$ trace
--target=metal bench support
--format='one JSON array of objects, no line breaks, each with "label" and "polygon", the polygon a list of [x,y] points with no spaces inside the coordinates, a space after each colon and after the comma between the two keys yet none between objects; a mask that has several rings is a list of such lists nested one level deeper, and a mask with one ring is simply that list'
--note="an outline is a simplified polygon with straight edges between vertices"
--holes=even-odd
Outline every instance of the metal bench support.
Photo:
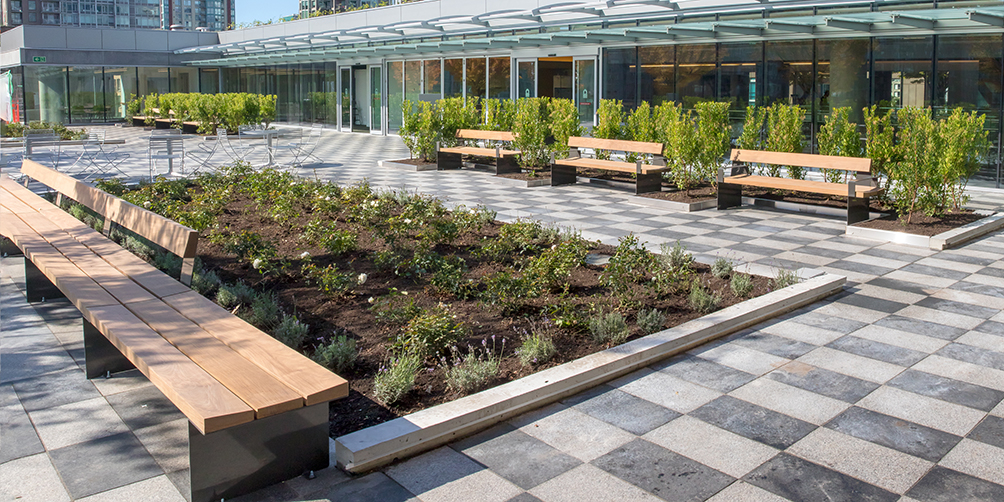
[{"label": "metal bench support", "polygon": [[662,188],[662,175],[659,171],[654,173],[644,174],[637,174],[636,185],[636,195],[639,194],[655,192],[660,192]]},{"label": "metal bench support", "polygon": [[288,480],[312,470],[316,471],[329,466],[329,443],[328,434],[329,404],[325,402],[257,420],[204,435],[189,422],[191,502],[218,501],[222,498],[228,499]]},{"label": "metal bench support", "polygon": [[847,208],[847,224],[850,225],[859,222],[868,220],[870,218],[869,203],[869,198],[865,197],[848,197]]},{"label": "metal bench support", "polygon": [[516,159],[516,155],[500,155],[496,160],[496,174],[502,174],[521,173],[522,171]]},{"label": "metal bench support", "polygon": [[719,182],[717,188],[718,195],[717,200],[717,208],[720,210],[734,207],[738,207],[742,205],[742,186],[737,184],[725,183]]},{"label": "metal bench support", "polygon": [[26,293],[26,298],[29,303],[38,303],[45,299],[62,298],[66,296],[26,257],[24,260]]},{"label": "metal bench support", "polygon": [[111,373],[115,373],[132,369],[136,367],[92,324],[84,318],[83,323],[83,331],[86,373],[88,379],[96,378]]},{"label": "metal bench support", "polygon": [[551,186],[554,186],[570,184],[575,184],[577,180],[576,171],[576,167],[556,164],[552,163],[551,170]]},{"label": "metal bench support", "polygon": [[462,155],[459,153],[437,151],[437,170],[456,169],[462,169]]},{"label": "metal bench support", "polygon": [[9,239],[5,237],[0,236],[0,256],[22,256],[23,254],[19,248]]}]

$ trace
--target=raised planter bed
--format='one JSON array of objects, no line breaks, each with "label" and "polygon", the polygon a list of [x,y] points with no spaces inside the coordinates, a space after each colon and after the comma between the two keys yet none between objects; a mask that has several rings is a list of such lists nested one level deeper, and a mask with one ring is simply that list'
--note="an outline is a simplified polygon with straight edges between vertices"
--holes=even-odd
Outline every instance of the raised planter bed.
[{"label": "raised planter bed", "polygon": [[[846,218],[847,209],[836,207],[775,200],[742,196],[743,204],[761,207],[766,207],[781,210],[810,214],[814,214],[842,218]],[[883,216],[883,213],[869,212],[870,218],[877,218]]]},{"label": "raised planter bed", "polygon": [[405,161],[411,159],[401,159],[399,160],[379,160],[377,164],[381,167],[399,169],[411,171],[435,171],[438,169],[436,163],[426,164],[417,164]]},{"label": "raised planter bed", "polygon": [[509,186],[530,188],[544,186],[550,186],[550,177],[538,176],[529,179],[513,178],[499,175],[495,175],[491,177],[492,183],[497,183]]},{"label": "raised planter bed", "polygon": [[954,229],[931,236],[864,227],[852,225],[846,228],[846,235],[865,238],[869,239],[937,250],[942,250],[954,247],[997,230],[1004,228],[1004,213],[997,213],[990,211],[975,211],[986,217]]},{"label": "raised planter bed", "polygon": [[336,438],[335,443],[337,464],[350,472],[359,473],[431,449],[488,427],[499,422],[603,383],[645,366],[826,297],[842,289],[846,279],[842,276],[823,274],[806,279],[802,282],[734,305],[669,329],[628,342],[484,391]]},{"label": "raised planter bed", "polygon": [[711,199],[693,202],[683,202],[644,197],[638,197],[631,199],[630,203],[632,204],[661,209],[683,212],[690,212],[708,209],[716,207],[717,203],[717,199]]}]

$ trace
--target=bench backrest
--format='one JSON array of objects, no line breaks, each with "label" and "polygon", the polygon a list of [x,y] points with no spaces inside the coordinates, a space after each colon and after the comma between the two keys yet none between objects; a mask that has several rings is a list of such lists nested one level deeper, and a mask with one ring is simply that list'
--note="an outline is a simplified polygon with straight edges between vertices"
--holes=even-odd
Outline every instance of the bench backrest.
[{"label": "bench backrest", "polygon": [[731,156],[733,162],[798,166],[808,168],[844,170],[865,173],[871,173],[871,158],[865,158],[834,156],[811,154],[775,152],[753,150],[733,149]]},{"label": "bench backrest", "polygon": [[105,217],[106,223],[110,221],[122,226],[171,252],[183,258],[182,283],[190,284],[192,268],[197,249],[199,235],[197,231],[150,211],[130,203],[36,162],[25,159],[22,164],[21,170],[23,174],[34,179]]},{"label": "bench backrest", "polygon": [[596,138],[576,137],[569,137],[568,146],[574,148],[586,148],[641,153],[659,155],[663,154],[663,147],[662,143],[603,139]]},{"label": "bench backrest", "polygon": [[514,141],[514,136],[512,132],[500,131],[474,130],[461,129],[456,132],[456,139],[473,139],[497,141]]}]

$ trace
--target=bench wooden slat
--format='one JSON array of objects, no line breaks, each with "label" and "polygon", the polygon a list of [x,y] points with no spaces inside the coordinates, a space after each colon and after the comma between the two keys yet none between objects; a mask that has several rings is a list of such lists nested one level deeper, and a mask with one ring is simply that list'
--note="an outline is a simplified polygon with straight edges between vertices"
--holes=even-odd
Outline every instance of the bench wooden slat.
[{"label": "bench wooden slat", "polygon": [[26,175],[57,191],[113,221],[146,238],[173,253],[184,258],[194,257],[197,249],[198,232],[169,219],[99,190],[57,171],[48,168],[34,161],[26,160],[22,163],[21,172]]},{"label": "bench wooden slat", "polygon": [[[631,163],[598,159],[573,157],[575,158],[556,159],[555,164],[568,166],[599,169],[630,173],[636,173],[637,169],[636,165]],[[646,174],[665,171],[668,167],[646,165],[641,165],[642,174]]]},{"label": "bench wooden slat", "polygon": [[[766,188],[799,191],[808,191],[825,195],[842,196],[848,196],[848,184],[837,184],[818,181],[788,179],[751,175],[739,175],[724,178],[725,183],[729,183]],[[881,189],[868,186],[857,186],[856,191],[859,197],[875,195],[881,192]]]},{"label": "bench wooden slat", "polygon": [[811,154],[777,152],[737,149],[733,149],[731,156],[733,162],[770,164],[777,165],[788,165],[820,169],[833,169],[869,173],[871,169],[871,158],[865,158],[821,155]]},{"label": "bench wooden slat", "polygon": [[[440,149],[441,152],[452,153],[456,153],[477,156],[492,157],[496,157],[496,150],[491,148],[469,147],[445,147]],[[520,153],[519,151],[509,150],[501,150],[498,152],[502,155],[516,155]]]},{"label": "bench wooden slat", "polygon": [[514,141],[515,139],[512,132],[502,131],[476,130],[461,129],[456,132],[456,138],[461,139],[476,139],[496,141]]},{"label": "bench wooden slat", "polygon": [[657,155],[663,154],[663,146],[661,143],[606,139],[579,137],[570,137],[568,141],[568,146],[576,148],[585,148],[620,151],[634,152]]},{"label": "bench wooden slat", "polygon": [[99,330],[180,410],[201,433],[206,434],[252,421],[256,418],[254,410],[198,365],[120,304],[89,309],[84,315],[87,320]]},{"label": "bench wooden slat", "polygon": [[304,402],[301,396],[246,359],[169,306],[158,300],[142,302],[130,302],[125,305],[132,313],[160,334],[255,410],[256,418],[260,419],[302,407]]},{"label": "bench wooden slat", "polygon": [[301,354],[230,313],[213,302],[194,291],[166,297],[163,301],[213,335],[228,346],[275,377],[303,397],[307,406],[348,396],[348,384],[346,380],[311,361]]}]

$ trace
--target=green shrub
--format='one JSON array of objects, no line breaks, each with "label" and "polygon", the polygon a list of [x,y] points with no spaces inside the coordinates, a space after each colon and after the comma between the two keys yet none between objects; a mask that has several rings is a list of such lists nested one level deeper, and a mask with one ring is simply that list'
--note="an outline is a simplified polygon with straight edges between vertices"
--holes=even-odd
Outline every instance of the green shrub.
[{"label": "green shrub", "polygon": [[738,297],[744,298],[749,296],[752,292],[753,288],[753,277],[747,274],[733,274],[730,283],[732,292]]},{"label": "green shrub", "polygon": [[672,175],[674,183],[679,189],[689,190],[700,181],[695,171],[699,161],[700,151],[700,142],[697,137],[697,130],[690,110],[685,110],[679,105],[673,102],[667,101],[657,107],[654,114],[657,123],[656,132],[661,135],[665,146],[665,153]]},{"label": "green shrub", "polygon": [[407,323],[417,316],[422,313],[422,309],[416,305],[413,296],[409,296],[406,291],[400,291],[395,288],[391,288],[390,292],[381,298],[370,298],[371,308],[377,320],[381,322],[396,324],[403,324]]},{"label": "green shrub", "polygon": [[411,153],[412,158],[416,158],[430,163],[436,159],[436,144],[439,140],[440,122],[433,103],[425,102],[414,103],[406,99],[403,103],[404,118],[402,126],[399,130],[399,134]]},{"label": "green shrub", "polygon": [[[593,137],[605,139],[623,139],[628,136],[625,125],[626,117],[621,100],[608,99],[604,99],[599,101],[599,106],[597,110],[597,125],[593,128],[592,133]],[[600,150],[596,152],[596,157],[602,159],[609,159],[610,155],[609,151]]]},{"label": "green shrub", "polygon": [[461,129],[476,129],[480,121],[479,108],[479,98],[473,97],[464,98],[456,97],[436,100],[434,111],[438,116],[439,130],[438,134],[439,140],[444,146],[450,147],[457,146],[456,132]]},{"label": "green shrub", "polygon": [[473,208],[467,208],[464,206],[460,206],[454,209],[452,213],[454,221],[461,231],[472,231],[477,230],[485,226],[492,224],[497,216],[497,212],[479,204]]},{"label": "green shrub", "polygon": [[616,294],[626,293],[630,288],[631,284],[637,283],[645,278],[651,273],[655,263],[654,255],[645,249],[632,233],[619,239],[619,243],[614,255],[610,259],[603,273],[600,277],[600,284],[610,288]]},{"label": "green shrub", "polygon": [[[655,123],[653,120],[652,109],[647,101],[643,101],[633,110],[627,114],[626,123],[624,127],[624,135],[629,139],[633,141],[652,142],[656,140]],[[647,155],[642,154],[628,153],[626,160],[633,163],[639,159],[648,164]]]},{"label": "green shrub", "polygon": [[413,388],[417,371],[422,367],[422,361],[419,356],[412,354],[406,354],[391,360],[388,367],[381,367],[374,379],[374,397],[382,403],[389,406],[397,402],[407,394]]},{"label": "green shrub", "polygon": [[398,335],[393,344],[396,353],[407,353],[416,354],[422,357],[426,357],[445,352],[448,348],[462,341],[468,334],[468,330],[462,322],[456,320],[454,315],[444,308],[440,307],[435,307],[411,319]]},{"label": "green shrub", "polygon": [[[826,118],[824,124],[820,126],[817,141],[819,153],[823,155],[854,157],[860,157],[862,151],[860,136],[857,129],[858,125],[849,121],[851,107],[838,107],[832,109],[830,114]],[[823,169],[824,180],[833,183],[841,183],[846,171]]]},{"label": "green shrub", "polygon": [[698,149],[697,162],[697,178],[709,181],[714,181],[725,157],[730,147],[731,129],[729,122],[729,103],[707,101],[696,104]]},{"label": "green shrub", "polygon": [[250,305],[255,297],[255,293],[251,287],[241,281],[234,284],[228,284],[220,286],[216,296],[216,303],[227,309],[232,309],[240,305]]},{"label": "green shrub", "polygon": [[541,292],[534,279],[527,274],[522,274],[506,269],[487,276],[482,282],[484,289],[481,294],[481,298],[485,303],[501,307],[503,314],[510,314],[516,312],[523,306],[526,299],[538,297]]},{"label": "green shrub", "polygon": [[[804,120],[805,110],[797,105],[788,105],[780,103],[776,103],[770,107],[767,116],[767,132],[766,149],[773,152],[802,153],[804,146],[804,137],[802,131]],[[794,179],[805,179],[805,169],[800,166],[787,166],[788,176]],[[779,177],[780,173],[778,165],[768,165],[767,170],[770,176]]]},{"label": "green shrub", "polygon": [[583,264],[588,251],[584,241],[577,239],[569,239],[546,249],[537,256],[530,259],[524,269],[524,273],[530,276],[539,288],[543,290],[551,290],[562,289],[567,291],[569,286],[568,281],[574,269]]},{"label": "green shrub", "polygon": [[464,356],[460,355],[455,348],[451,348],[451,360],[444,364],[445,379],[449,388],[460,395],[467,395],[488,387],[497,375],[500,367],[501,357],[495,356],[489,352],[487,346],[483,352],[468,346],[469,353]]},{"label": "green shrub", "polygon": [[200,294],[208,297],[216,292],[221,285],[221,281],[218,275],[215,271],[207,271],[203,269],[200,269],[193,274],[191,287]]},{"label": "green shrub", "polygon": [[764,141],[764,130],[768,109],[763,107],[748,106],[746,109],[744,122],[742,131],[737,139],[737,146],[742,149],[753,150],[763,150],[767,147]]},{"label": "green shrub", "polygon": [[776,269],[775,275],[772,281],[774,289],[781,289],[800,282],[799,276],[795,270],[780,267]]},{"label": "green shrub", "polygon": [[597,344],[607,344],[616,345],[625,341],[628,337],[630,333],[629,329],[622,315],[616,311],[605,315],[601,314],[596,317],[590,318],[588,322],[588,328],[593,342]]},{"label": "green shrub", "polygon": [[282,320],[273,328],[273,336],[288,346],[294,349],[299,349],[306,340],[309,332],[309,326],[300,322],[296,315],[282,314]]},{"label": "green shrub", "polygon": [[551,132],[546,118],[548,98],[519,98],[515,106],[515,115],[512,132],[516,135],[512,146],[521,152],[518,160],[520,165],[532,171],[550,164],[551,147],[546,143]]},{"label": "green shrub", "polygon": [[358,354],[356,340],[351,339],[344,335],[338,335],[330,340],[327,344],[323,344],[317,348],[313,356],[313,360],[338,374],[342,374],[351,370],[355,365]]},{"label": "green shrub", "polygon": [[664,326],[667,316],[662,312],[655,308],[646,310],[646,309],[640,310],[637,315],[637,324],[643,335],[654,333],[662,330]]},{"label": "green shrub", "polygon": [[681,269],[690,267],[694,260],[693,255],[686,251],[686,246],[678,240],[674,244],[664,243],[660,245],[660,260],[664,266],[673,269]]},{"label": "green shrub", "polygon": [[162,251],[164,252],[157,252],[154,257],[153,263],[155,267],[169,275],[176,276],[180,275],[180,273],[183,262],[182,258],[170,252]]},{"label": "green shrub", "polygon": [[557,352],[555,345],[551,337],[544,333],[539,332],[535,330],[525,338],[516,353],[520,361],[523,366],[529,366],[543,364],[550,360]]},{"label": "green shrub", "polygon": [[141,240],[130,235],[126,235],[122,241],[123,248],[146,260],[152,260],[157,252],[154,249]]},{"label": "green shrub", "polygon": [[269,331],[278,326],[283,318],[283,314],[277,301],[277,299],[273,293],[261,292],[254,295],[250,310],[243,310],[239,313],[244,317],[246,321],[264,331]]},{"label": "green shrub", "polygon": [[444,259],[442,264],[434,271],[430,280],[430,285],[441,293],[448,293],[459,299],[466,299],[475,293],[473,279],[464,279],[467,272],[467,264],[462,258],[455,256],[451,256]]},{"label": "green shrub", "polygon": [[866,133],[865,156],[872,160],[872,172],[879,175],[883,175],[886,180],[891,180],[891,170],[901,158],[900,152],[895,143],[895,137],[891,114],[879,115],[877,105],[862,109],[863,113]]},{"label": "green shrub", "polygon": [[485,114],[484,122],[481,126],[482,129],[496,131],[513,131],[516,112],[516,101],[512,100],[486,99],[482,101],[484,106]]},{"label": "green shrub", "polygon": [[556,233],[545,228],[540,222],[533,220],[518,220],[501,226],[498,237],[490,240],[476,252],[497,260],[511,259],[515,256],[536,253],[543,245],[549,245],[557,238]]},{"label": "green shrub", "polygon": [[712,274],[716,277],[722,279],[729,277],[733,271],[733,265],[730,259],[722,257],[717,257],[711,268]]},{"label": "green shrub", "polygon": [[350,272],[340,272],[336,264],[331,264],[323,268],[319,267],[313,263],[307,263],[301,267],[301,272],[308,280],[308,282],[316,286],[325,294],[334,297],[343,296],[348,294],[354,286],[360,284],[359,277]]},{"label": "green shrub", "polygon": [[952,110],[948,117],[941,121],[938,128],[939,140],[939,163],[937,171],[936,182],[932,188],[936,200],[934,208],[927,208],[928,213],[939,214],[947,210],[959,210],[968,200],[965,190],[969,178],[979,171],[982,160],[990,149],[991,144],[988,138],[989,131],[984,128],[986,116],[973,111],[966,113],[959,107]]},{"label": "green shrub", "polygon": [[554,141],[552,150],[556,153],[563,152],[567,152],[568,137],[577,137],[583,135],[583,129],[579,120],[579,115],[574,100],[555,98],[548,101],[548,115],[550,126],[550,131]]},{"label": "green shrub", "polygon": [[688,299],[690,306],[696,311],[702,314],[706,314],[717,310],[722,299],[718,293],[711,293],[701,285],[698,281],[693,281]]},{"label": "green shrub", "polygon": [[304,229],[304,238],[310,243],[326,250],[333,255],[338,256],[357,249],[357,235],[348,230],[337,230],[335,221],[324,221],[319,219],[308,222]]}]

